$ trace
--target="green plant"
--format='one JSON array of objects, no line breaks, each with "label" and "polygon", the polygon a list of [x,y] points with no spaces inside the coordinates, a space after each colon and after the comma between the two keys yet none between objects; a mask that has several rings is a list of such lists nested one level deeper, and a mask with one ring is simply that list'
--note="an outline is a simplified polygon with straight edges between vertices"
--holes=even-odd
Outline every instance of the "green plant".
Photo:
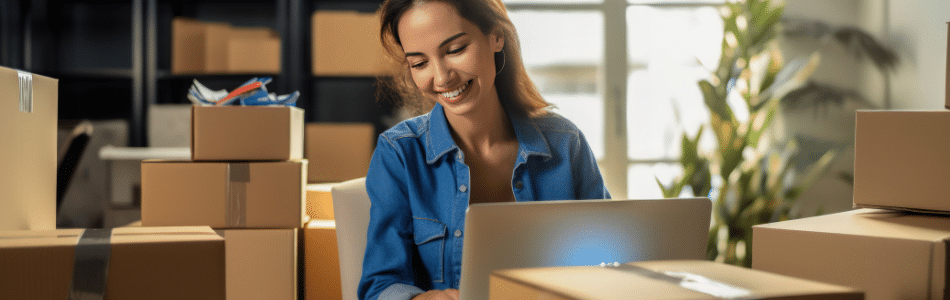
[{"label": "green plant", "polygon": [[[713,201],[713,213],[706,258],[736,265],[751,266],[752,226],[800,217],[793,209],[797,197],[827,170],[838,152],[833,149],[823,153],[799,175],[791,162],[797,152],[795,143],[776,140],[768,133],[774,120],[781,115],[781,102],[805,101],[826,98],[835,92],[840,97],[848,97],[847,92],[840,92],[808,80],[820,61],[820,47],[806,57],[785,63],[776,40],[781,34],[783,5],[767,0],[749,0],[725,3],[721,10],[724,23],[721,60],[710,78],[698,83],[710,115],[709,123],[701,126],[695,136],[684,134],[682,138],[680,163],[684,174],[668,186],[656,179],[665,197],[677,197],[688,187],[694,196],[710,196]],[[836,30],[825,30],[815,36],[823,38],[831,35],[844,44],[859,41],[858,50],[868,51],[867,34],[847,27],[840,36]],[[700,139],[707,129],[715,135],[716,146],[710,154],[699,150]],[[879,45],[871,39],[870,45]]]}]

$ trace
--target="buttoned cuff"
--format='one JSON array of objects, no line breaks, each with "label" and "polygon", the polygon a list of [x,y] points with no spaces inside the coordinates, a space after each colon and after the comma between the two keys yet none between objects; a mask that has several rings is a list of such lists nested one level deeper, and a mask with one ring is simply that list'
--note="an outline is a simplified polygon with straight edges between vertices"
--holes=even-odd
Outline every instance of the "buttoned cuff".
[{"label": "buttoned cuff", "polygon": [[414,286],[403,284],[397,284],[399,283],[391,285],[381,292],[378,298],[380,300],[409,300],[418,295],[425,292],[421,289]]}]

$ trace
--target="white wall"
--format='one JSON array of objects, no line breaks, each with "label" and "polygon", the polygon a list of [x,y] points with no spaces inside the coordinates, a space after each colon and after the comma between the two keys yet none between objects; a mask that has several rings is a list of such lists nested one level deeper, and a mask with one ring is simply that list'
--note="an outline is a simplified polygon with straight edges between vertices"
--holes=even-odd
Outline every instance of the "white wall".
[{"label": "white wall", "polygon": [[[874,2],[883,1],[889,11],[889,18],[884,22],[889,23],[889,28],[885,28],[886,38],[897,50],[903,62],[890,81],[892,109],[944,109],[945,97],[948,21],[950,21],[950,0],[921,0],[905,1],[891,0],[887,1],[879,0]],[[873,19],[873,15],[865,17]]]}]

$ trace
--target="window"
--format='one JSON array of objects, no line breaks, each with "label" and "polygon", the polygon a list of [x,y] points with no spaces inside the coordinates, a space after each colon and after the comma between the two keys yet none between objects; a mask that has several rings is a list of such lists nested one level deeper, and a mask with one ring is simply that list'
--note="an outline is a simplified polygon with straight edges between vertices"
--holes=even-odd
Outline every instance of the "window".
[{"label": "window", "polygon": [[707,77],[718,62],[723,25],[717,9],[721,1],[702,0],[662,1],[621,0],[504,0],[520,37],[526,68],[546,99],[560,108],[556,111],[571,120],[584,132],[599,163],[609,189],[615,198],[661,198],[656,179],[669,183],[682,172],[678,166],[680,136],[684,131],[692,135],[709,118],[696,82]]}]

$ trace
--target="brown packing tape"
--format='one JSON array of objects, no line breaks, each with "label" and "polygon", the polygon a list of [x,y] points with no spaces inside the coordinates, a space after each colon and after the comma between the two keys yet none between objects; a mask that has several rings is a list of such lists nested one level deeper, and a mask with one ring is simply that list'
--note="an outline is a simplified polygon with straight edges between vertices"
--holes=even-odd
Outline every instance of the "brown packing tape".
[{"label": "brown packing tape", "polygon": [[226,215],[227,225],[234,227],[242,227],[246,226],[247,186],[250,181],[250,165],[247,163],[228,163],[228,170],[227,203]]}]

